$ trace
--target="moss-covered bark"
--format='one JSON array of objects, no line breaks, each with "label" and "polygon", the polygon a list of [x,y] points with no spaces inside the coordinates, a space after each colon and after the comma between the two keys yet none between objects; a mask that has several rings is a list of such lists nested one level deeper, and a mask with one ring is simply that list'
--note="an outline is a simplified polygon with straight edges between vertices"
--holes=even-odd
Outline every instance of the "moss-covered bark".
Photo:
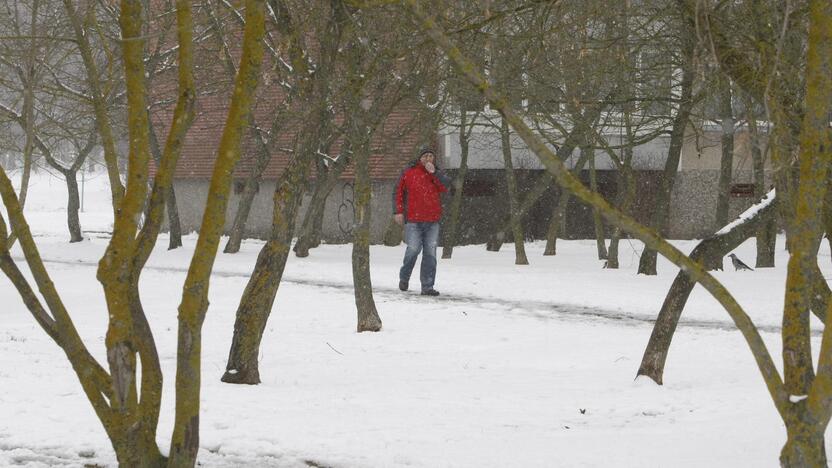
[{"label": "moss-covered bark", "polygon": [[368,331],[374,332],[381,330],[382,324],[373,297],[372,284],[370,272],[370,253],[369,249],[371,212],[370,204],[372,196],[372,191],[369,168],[369,141],[364,141],[363,144],[357,145],[354,157],[356,173],[355,186],[355,202],[356,224],[354,233],[352,253],[352,269],[355,301],[357,313],[357,333]]},{"label": "moss-covered bark", "polygon": [[[278,183],[273,198],[273,211],[272,230],[268,240],[259,253],[254,269],[241,298],[236,313],[233,337],[225,372],[221,379],[225,383],[260,384],[258,360],[261,340],[276,297],[288,258],[298,210],[301,200],[310,161],[309,151],[305,151],[293,161]],[[306,137],[310,142],[314,138]]]},{"label": "moss-covered bark", "polygon": [[[809,324],[809,313],[814,293],[814,273],[817,269],[817,252],[823,230],[823,203],[826,193],[827,174],[832,160],[832,140],[829,127],[828,103],[832,101],[832,4],[822,0],[811,0],[810,8],[809,45],[807,55],[807,70],[806,111],[803,118],[800,140],[800,174],[793,234],[790,239],[790,248],[783,319],[783,352],[785,387],[791,395],[809,395],[806,410],[800,405],[795,405],[784,419],[789,437],[781,455],[781,465],[786,466],[826,466],[823,436],[831,414],[832,390],[825,385],[832,374],[828,364],[832,356],[829,342],[832,338],[828,325],[824,330],[818,373],[825,374],[819,385],[815,385]],[[827,403],[819,407],[818,400],[823,400]]]},{"label": "moss-covered bark", "polygon": [[5,246],[8,238],[8,230],[5,220],[0,215],[0,268],[12,282],[29,310],[37,322],[65,353],[72,366],[87,397],[111,440],[118,435],[112,428],[112,411],[108,402],[112,397],[112,380],[106,370],[92,357],[80,337],[44,265],[31,233],[12,185],[4,170],[0,166],[0,195],[9,217],[14,223],[22,251],[39,293],[39,297],[12,259]]},{"label": "moss-covered bark", "polygon": [[240,156],[242,139],[248,124],[248,120],[260,74],[263,57],[263,39],[265,31],[265,2],[261,0],[246,0],[245,5],[246,22],[243,36],[242,53],[227,118],[220,142],[209,189],[209,193],[195,250],[185,282],[179,310],[179,322],[176,383],[176,412],[170,452],[170,466],[194,466],[199,445],[199,423],[201,364],[201,329],[207,310],[209,281],[225,220],[233,169]]}]

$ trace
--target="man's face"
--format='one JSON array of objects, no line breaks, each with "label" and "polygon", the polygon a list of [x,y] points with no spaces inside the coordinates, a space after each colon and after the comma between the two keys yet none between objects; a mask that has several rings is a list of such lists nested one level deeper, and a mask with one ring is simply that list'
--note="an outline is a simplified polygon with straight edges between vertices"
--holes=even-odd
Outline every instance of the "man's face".
[{"label": "man's face", "polygon": [[420,156],[420,162],[423,166],[427,164],[428,163],[434,164],[435,159],[435,155],[432,153],[426,153]]}]

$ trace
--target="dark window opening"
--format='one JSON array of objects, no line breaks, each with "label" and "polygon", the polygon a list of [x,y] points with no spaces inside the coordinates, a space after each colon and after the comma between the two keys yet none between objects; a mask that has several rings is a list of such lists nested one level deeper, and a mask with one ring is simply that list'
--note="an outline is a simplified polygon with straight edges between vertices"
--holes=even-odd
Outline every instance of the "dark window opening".
[{"label": "dark window opening", "polygon": [[492,181],[486,180],[466,180],[463,186],[463,196],[468,197],[490,197],[496,195],[496,186]]}]

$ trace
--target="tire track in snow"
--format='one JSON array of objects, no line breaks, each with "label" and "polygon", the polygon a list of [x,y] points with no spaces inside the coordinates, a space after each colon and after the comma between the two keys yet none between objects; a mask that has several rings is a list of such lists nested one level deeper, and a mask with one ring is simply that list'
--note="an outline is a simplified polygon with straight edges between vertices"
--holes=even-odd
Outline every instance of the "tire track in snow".
[{"label": "tire track in snow", "polygon": [[[449,305],[474,305],[490,310],[501,310],[515,313],[519,312],[525,315],[545,320],[557,319],[574,320],[586,322],[590,319],[599,319],[608,322],[631,326],[648,325],[652,326],[656,316],[595,307],[567,304],[555,304],[543,301],[505,299],[467,294],[448,294],[436,297],[425,297],[417,293],[401,292],[397,288],[379,287],[375,286],[373,290],[375,296],[386,301],[402,301],[428,303],[445,303]],[[679,323],[679,327],[708,330],[737,331],[733,323],[726,321],[687,319],[683,317]],[[351,283],[295,278],[284,275],[281,281],[286,283],[348,291],[352,291],[353,287]],[[43,259],[44,263],[91,267],[96,268],[98,263],[78,260]],[[248,279],[251,273],[214,270],[212,276],[223,278]],[[188,268],[165,266],[146,266],[143,270],[150,271],[177,273],[187,273]],[[781,333],[781,327],[776,325],[757,325],[758,331],[766,333]],[[812,336],[822,337],[822,330],[812,329]],[[26,261],[23,257],[13,256],[14,261]]]}]

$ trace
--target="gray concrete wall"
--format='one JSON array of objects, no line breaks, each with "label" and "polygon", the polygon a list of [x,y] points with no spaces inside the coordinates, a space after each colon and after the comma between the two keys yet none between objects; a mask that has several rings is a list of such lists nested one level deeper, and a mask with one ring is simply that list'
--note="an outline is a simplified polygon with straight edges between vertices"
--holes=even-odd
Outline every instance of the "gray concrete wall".
[{"label": "gray concrete wall", "polygon": [[[469,169],[503,169],[504,163],[500,134],[493,128],[476,127],[469,138],[469,154],[468,165]],[[669,136],[662,135],[635,147],[633,151],[632,168],[639,170],[663,170],[669,149]],[[442,168],[447,169],[459,169],[461,162],[461,148],[459,144],[459,131],[452,129],[440,136]],[[513,167],[517,169],[543,169],[544,167],[537,156],[529,149],[518,135],[512,132],[510,136]],[[596,169],[601,170],[614,170],[616,166],[607,154],[599,148],[595,153],[596,157]],[[564,162],[568,168],[573,168],[580,156],[580,149],[576,148]],[[622,145],[623,137],[616,135],[605,135],[607,143],[614,147]],[[548,144],[553,151],[558,151]]]},{"label": "gray concrete wall", "polygon": [[[682,171],[677,174],[671,199],[669,229],[668,236],[672,239],[699,239],[711,234],[721,227],[715,225],[719,170],[697,170],[695,171]],[[729,219],[733,219],[752,205],[756,200],[752,197],[731,197],[729,203]],[[751,181],[752,177],[749,171],[734,173],[733,181]]]},{"label": "gray concrete wall", "polygon": [[[669,237],[673,239],[703,238],[715,231],[716,190],[718,178],[718,170],[699,170],[678,172],[671,200]],[[501,170],[486,170],[479,173],[469,173],[472,179],[485,177],[494,182],[493,196],[465,197],[459,242],[482,242],[502,223],[507,211],[504,182]],[[352,241],[354,218],[354,194],[352,181],[340,181],[327,199],[323,223],[323,237],[327,243],[344,243]],[[183,232],[198,231],[208,189],[208,181],[177,180],[175,185]],[[382,180],[373,182],[371,230],[371,242],[380,243],[392,217],[392,196],[395,180]],[[272,180],[262,183],[254,202],[247,226],[247,237],[265,239],[270,233],[272,217],[272,197],[275,185]],[[570,206],[566,235],[570,237],[592,236],[591,214],[584,205],[573,200]],[[536,237],[544,236],[552,204],[557,199],[554,191],[541,199],[526,221],[528,233]],[[639,178],[639,193],[634,208],[636,217],[646,223],[652,207],[655,177],[644,171]],[[599,179],[604,197],[614,200],[614,183],[611,171],[599,171]],[[754,198],[730,198],[730,217],[735,217],[754,203]],[[531,187],[542,171],[518,171],[518,180],[521,186]],[[226,233],[232,224],[240,196],[232,194],[227,214]],[[297,222],[299,227],[308,205],[311,194],[306,193]],[[751,181],[751,174],[747,171],[734,174],[734,181]],[[447,205],[451,198],[446,195],[443,201]]]},{"label": "gray concrete wall", "polygon": [[[335,187],[327,200],[323,223],[323,235],[326,242],[341,243],[352,241],[354,217],[354,194],[352,181],[341,181]],[[183,233],[198,232],[208,193],[208,181],[186,180],[175,180],[175,189]],[[272,216],[272,199],[275,188],[275,181],[263,181],[255,198],[247,224],[246,237],[263,239],[267,238],[271,230]],[[373,196],[371,204],[371,242],[379,243],[392,217],[392,194],[394,181],[378,181],[373,183]],[[240,195],[231,194],[226,220],[225,233],[229,232],[237,211]],[[298,229],[307,209],[312,193],[307,193],[302,204],[297,221]]]}]

